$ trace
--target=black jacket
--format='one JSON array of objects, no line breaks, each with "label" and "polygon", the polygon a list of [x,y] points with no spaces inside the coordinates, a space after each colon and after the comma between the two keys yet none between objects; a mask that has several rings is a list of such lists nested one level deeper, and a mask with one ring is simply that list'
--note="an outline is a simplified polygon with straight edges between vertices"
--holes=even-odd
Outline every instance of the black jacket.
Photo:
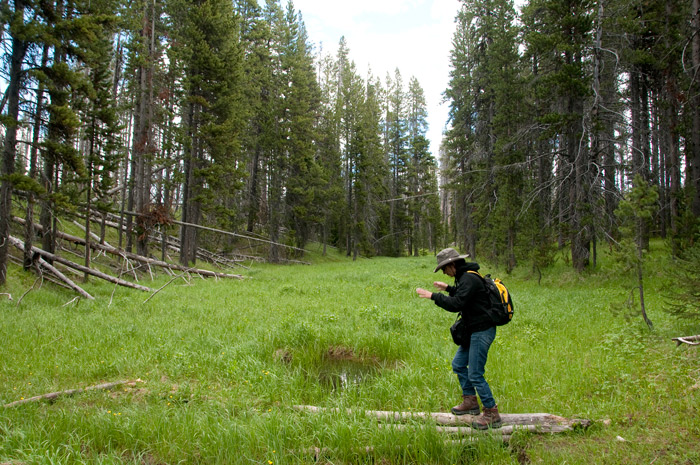
[{"label": "black jacket", "polygon": [[495,326],[487,313],[489,302],[488,292],[481,277],[468,271],[478,271],[480,267],[477,263],[472,262],[461,266],[456,270],[454,286],[448,286],[446,290],[449,295],[433,292],[432,297],[436,305],[450,312],[461,312],[470,333],[482,331]]}]

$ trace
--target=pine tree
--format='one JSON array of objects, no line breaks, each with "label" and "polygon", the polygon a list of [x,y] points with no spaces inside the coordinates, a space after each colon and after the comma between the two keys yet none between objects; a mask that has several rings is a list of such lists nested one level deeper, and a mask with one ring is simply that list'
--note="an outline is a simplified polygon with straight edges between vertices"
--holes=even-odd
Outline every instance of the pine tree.
[{"label": "pine tree", "polygon": [[444,186],[447,199],[443,213],[448,219],[448,229],[451,237],[446,239],[447,243],[456,242],[462,244],[462,248],[475,260],[477,256],[477,248],[478,232],[475,222],[470,191],[480,184],[477,180],[477,174],[470,169],[471,155],[475,150],[476,114],[474,110],[478,93],[474,93],[475,79],[473,74],[476,45],[470,29],[470,16],[463,5],[456,18],[456,29],[454,35],[450,61],[451,67],[449,85],[445,93],[450,105],[449,118],[449,125],[443,145],[442,170],[445,174]]},{"label": "pine tree", "polygon": [[385,121],[385,149],[387,153],[391,175],[389,182],[391,199],[389,225],[390,245],[385,252],[391,256],[399,256],[404,249],[409,221],[407,206],[404,199],[408,191],[407,177],[408,173],[408,152],[407,148],[408,139],[406,109],[407,105],[403,81],[400,71],[396,68],[393,78],[387,75],[387,97]]},{"label": "pine tree", "polygon": [[409,82],[407,97],[408,105],[407,125],[409,137],[408,148],[410,163],[408,173],[408,212],[412,222],[408,248],[408,253],[418,256],[421,249],[427,248],[434,250],[439,228],[439,222],[435,215],[439,210],[436,175],[436,162],[429,150],[429,142],[426,136],[428,128],[427,118],[428,114],[424,92],[418,80],[413,76]]},{"label": "pine tree", "polygon": [[[111,36],[114,31],[114,19],[108,16],[103,16],[105,22],[103,27],[95,31],[94,40],[90,42],[84,57],[89,70],[87,79],[88,91],[81,115],[83,126],[84,155],[87,173],[85,193],[85,208],[88,213],[85,223],[85,266],[90,267],[91,211],[95,202],[98,209],[104,211],[108,209],[108,192],[114,185],[114,175],[124,154],[119,149],[122,144],[118,136],[121,129],[117,118],[116,103],[112,92],[113,78],[111,70],[112,50]],[[88,6],[94,10],[88,12],[92,15],[104,15],[114,10],[113,2],[94,3]],[[87,280],[88,275],[86,273],[83,279]]]},{"label": "pine tree", "polygon": [[17,133],[20,117],[20,95],[22,91],[22,77],[24,70],[23,62],[29,46],[24,30],[29,27],[25,22],[25,15],[31,13],[26,11],[29,5],[23,0],[16,0],[7,22],[9,26],[9,34],[11,38],[11,49],[7,91],[8,109],[2,120],[5,130],[1,176],[2,180],[0,187],[0,285],[5,283],[7,276],[7,265],[11,216],[13,183],[12,177],[15,172],[15,165],[17,138]]},{"label": "pine tree", "polygon": [[360,253],[365,256],[372,256],[381,252],[378,239],[386,233],[382,226],[388,210],[384,201],[388,193],[385,183],[389,176],[388,167],[384,156],[384,152],[381,142],[382,113],[381,106],[381,83],[370,75],[365,84],[365,92],[360,108],[360,112],[353,146],[357,153],[356,162],[356,173],[354,179],[354,194],[352,231],[353,243],[353,257],[357,258]]},{"label": "pine tree", "polygon": [[246,158],[248,175],[245,190],[245,195],[240,204],[248,232],[253,232],[258,224],[265,220],[262,195],[264,191],[266,147],[271,139],[274,117],[271,110],[272,60],[270,47],[271,39],[271,26],[265,19],[261,8],[255,0],[243,0],[238,2],[237,8],[241,21],[241,39],[244,55],[242,82],[244,104],[241,109],[244,118],[249,122],[242,132],[242,144],[243,154]]},{"label": "pine tree", "polygon": [[343,38],[341,40],[338,52],[337,77],[338,90],[335,103],[338,125],[338,145],[341,158],[341,175],[343,180],[344,202],[340,214],[338,228],[341,244],[345,248],[346,254],[356,256],[357,229],[358,217],[356,183],[358,174],[357,169],[361,147],[361,143],[358,131],[362,106],[364,97],[364,85],[357,73],[355,63],[348,59],[349,51]]},{"label": "pine tree", "polygon": [[319,214],[322,206],[317,203],[316,194],[322,187],[319,167],[315,159],[316,122],[320,103],[320,93],[305,26],[300,16],[294,10],[291,1],[288,5],[286,19],[291,34],[284,46],[284,68],[288,77],[288,90],[285,97],[288,126],[287,150],[289,158],[289,170],[286,176],[286,193],[285,197],[288,231],[293,237],[295,247],[302,249],[310,239],[313,224],[320,221]]},{"label": "pine tree", "polygon": [[154,155],[157,151],[156,129],[159,113],[156,97],[159,93],[159,78],[162,71],[160,67],[164,35],[163,12],[164,4],[152,1],[140,0],[132,5],[129,19],[132,37],[130,45],[132,53],[129,65],[131,73],[130,89],[133,103],[131,146],[131,157],[129,171],[127,209],[137,214],[135,228],[133,213],[129,213],[126,219],[127,239],[126,249],[131,250],[133,243],[132,233],[135,229],[137,253],[148,256],[149,242],[149,231],[148,218],[151,207],[152,167]]},{"label": "pine tree", "polygon": [[557,199],[560,230],[560,245],[568,238],[570,242],[572,261],[575,269],[582,270],[590,264],[590,251],[593,232],[593,212],[589,209],[596,201],[591,197],[592,173],[591,155],[587,144],[582,144],[582,124],[585,101],[589,94],[590,84],[589,69],[586,64],[586,52],[590,47],[593,26],[591,16],[591,3],[568,0],[533,0],[524,8],[523,19],[528,58],[537,69],[537,80],[533,81],[535,93],[544,107],[540,111],[540,122],[547,125],[551,147],[557,147],[560,155],[555,159],[560,195]]},{"label": "pine tree", "polygon": [[692,193],[692,213],[695,218],[700,218],[700,80],[696,79],[700,71],[700,0],[692,0],[690,12],[691,20],[689,33],[692,53],[691,54],[690,66],[687,66],[688,74],[692,76],[690,86],[692,98],[692,106],[688,107],[691,114],[691,137],[687,138],[691,141],[691,154],[689,157],[690,176],[688,178],[689,186]]},{"label": "pine tree", "polygon": [[653,218],[657,206],[658,198],[657,188],[644,180],[642,174],[636,174],[634,181],[634,186],[623,201],[621,201],[616,213],[621,222],[622,239],[617,248],[617,259],[625,271],[634,271],[637,279],[637,289],[640,301],[640,312],[649,329],[653,329],[653,324],[647,315],[644,291],[644,261],[645,237],[646,231]]},{"label": "pine tree", "polygon": [[268,256],[269,261],[275,263],[281,260],[281,251],[278,245],[285,215],[284,192],[284,178],[288,170],[288,155],[286,151],[286,139],[289,134],[288,129],[285,98],[287,90],[284,85],[288,83],[284,63],[284,45],[291,33],[290,28],[279,0],[267,2],[264,14],[271,28],[270,44],[271,54],[271,78],[269,84],[270,133],[266,149],[267,153],[265,171],[268,177],[266,189],[268,218],[267,223],[269,237],[272,243]]},{"label": "pine tree", "polygon": [[36,73],[41,85],[46,87],[48,98],[47,109],[48,121],[45,138],[42,144],[42,155],[44,168],[42,182],[47,193],[43,198],[40,218],[43,229],[42,244],[45,251],[53,252],[55,248],[56,215],[78,203],[83,183],[79,181],[88,178],[84,148],[76,141],[81,128],[85,128],[87,121],[81,121],[81,115],[92,98],[96,96],[89,72],[82,71],[95,64],[95,57],[100,56],[107,61],[110,51],[104,47],[104,41],[115,22],[112,5],[106,2],[57,2],[51,6],[44,4],[42,14],[45,20],[45,40],[51,49],[46,66]]},{"label": "pine tree", "polygon": [[[240,145],[238,138],[242,123],[237,112],[239,97],[240,68],[242,59],[239,47],[237,26],[232,5],[222,0],[203,0],[197,4],[197,8],[190,8],[189,2],[172,4],[176,27],[174,32],[185,72],[184,83],[186,99],[183,104],[185,135],[185,180],[183,196],[183,223],[199,224],[208,213],[220,225],[227,226],[231,224],[235,213],[229,210],[227,201],[232,192],[241,186],[241,176],[236,163]],[[196,228],[184,225],[181,234],[181,264],[195,263],[198,244]]]},{"label": "pine tree", "polygon": [[451,120],[452,127],[448,134],[447,153],[453,161],[448,168],[454,181],[447,187],[453,191],[458,202],[452,206],[459,220],[454,226],[466,242],[465,247],[472,256],[476,255],[477,244],[481,244],[493,260],[505,259],[509,268],[514,267],[516,261],[517,225],[515,220],[519,214],[519,200],[523,194],[525,172],[521,167],[524,160],[524,149],[518,146],[519,134],[523,121],[522,97],[516,43],[517,30],[514,26],[515,13],[511,2],[486,0],[475,2],[465,2],[458,16],[458,29],[455,35],[455,49],[452,56],[452,77],[447,94],[452,106]]},{"label": "pine tree", "polygon": [[[318,199],[319,204],[324,206],[322,214],[321,233],[321,240],[323,244],[323,255],[327,253],[326,249],[328,245],[338,246],[340,237],[339,226],[341,221],[344,196],[343,191],[344,187],[341,170],[340,133],[340,114],[336,111],[339,86],[338,61],[333,57],[329,55],[319,57],[319,79],[321,91],[321,102],[320,117],[317,127],[317,162],[325,188],[319,192]],[[344,38],[341,38],[339,53],[344,47]]]}]

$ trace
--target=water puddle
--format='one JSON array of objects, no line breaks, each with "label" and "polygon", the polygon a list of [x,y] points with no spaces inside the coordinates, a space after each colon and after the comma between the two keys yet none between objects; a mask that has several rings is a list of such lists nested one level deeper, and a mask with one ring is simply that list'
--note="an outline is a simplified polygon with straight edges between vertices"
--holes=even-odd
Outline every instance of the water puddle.
[{"label": "water puddle", "polygon": [[322,358],[318,371],[318,381],[323,388],[334,391],[338,391],[367,382],[373,378],[381,375],[383,371],[394,367],[391,362],[382,361],[374,357],[369,357],[357,356],[351,348],[340,346],[335,346],[328,349]]},{"label": "water puddle", "polygon": [[320,384],[325,388],[330,390],[337,391],[365,382],[378,375],[381,371],[379,364],[375,362],[365,362],[353,360],[334,360],[325,360],[319,371],[318,379]]}]

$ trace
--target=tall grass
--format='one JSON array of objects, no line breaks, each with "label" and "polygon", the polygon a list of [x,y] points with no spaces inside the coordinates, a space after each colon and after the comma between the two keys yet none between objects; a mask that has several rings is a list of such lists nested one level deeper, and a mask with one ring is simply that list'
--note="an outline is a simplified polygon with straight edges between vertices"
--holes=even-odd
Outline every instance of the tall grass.
[{"label": "tall grass", "polygon": [[[610,305],[625,299],[635,280],[614,274],[604,260],[599,269],[580,276],[561,263],[546,271],[540,283],[523,267],[509,277],[483,263],[483,270],[503,277],[515,298],[516,316],[512,324],[499,328],[486,373],[502,412],[540,412],[599,420],[589,430],[554,436],[519,434],[507,446],[487,438],[472,444],[450,446],[436,430],[418,422],[405,431],[382,427],[358,412],[308,414],[291,408],[298,403],[359,410],[446,411],[459,401],[459,388],[449,365],[455,349],[447,331],[455,316],[416,296],[414,288],[432,286],[434,257],[390,258],[350,261],[341,256],[314,257],[314,266],[255,265],[245,281],[176,280],[144,304],[148,295],[91,280],[86,287],[97,300],[68,303],[74,295],[46,284],[17,301],[35,279],[13,268],[6,290],[15,300],[1,300],[0,404],[41,394],[124,379],[139,379],[144,382],[110,391],[97,391],[0,410],[0,463],[208,464],[249,463],[313,463],[312,447],[326,451],[319,463],[495,463],[700,463],[700,367],[697,348],[675,347],[669,337],[700,333],[700,326],[682,325],[661,310],[673,267],[657,249],[647,269],[647,307],[656,329],[651,333],[640,318],[628,319],[609,310]],[[171,279],[162,275],[149,285],[155,289]],[[362,370],[357,376],[342,370]]]}]

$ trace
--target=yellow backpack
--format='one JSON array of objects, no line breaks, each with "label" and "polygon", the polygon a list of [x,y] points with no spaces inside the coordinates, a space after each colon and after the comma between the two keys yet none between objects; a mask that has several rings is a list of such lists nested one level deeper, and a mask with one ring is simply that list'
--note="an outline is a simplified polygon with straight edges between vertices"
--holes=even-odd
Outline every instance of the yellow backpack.
[{"label": "yellow backpack", "polygon": [[507,324],[512,320],[514,312],[514,307],[510,293],[504,284],[500,279],[492,279],[489,275],[483,276],[479,273],[475,271],[469,270],[468,272],[479,276],[483,281],[488,293],[491,304],[490,308],[488,312],[495,325],[499,326]]}]

